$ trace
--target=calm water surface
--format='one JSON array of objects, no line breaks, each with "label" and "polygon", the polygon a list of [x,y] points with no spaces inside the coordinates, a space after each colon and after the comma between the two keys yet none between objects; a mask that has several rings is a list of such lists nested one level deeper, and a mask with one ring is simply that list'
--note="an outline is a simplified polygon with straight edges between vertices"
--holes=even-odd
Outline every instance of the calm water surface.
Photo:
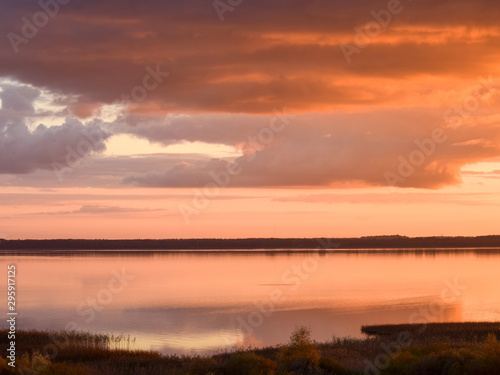
[{"label": "calm water surface", "polygon": [[[187,253],[167,253],[142,255],[0,256],[5,279],[8,264],[17,264],[18,329],[58,329],[73,328],[95,332],[125,333],[136,338],[135,348],[156,350],[165,353],[207,353],[240,345],[263,346],[286,342],[292,330],[299,325],[309,326],[316,340],[323,341],[342,336],[362,337],[360,326],[368,324],[405,323],[424,320],[448,322],[500,320],[500,254],[483,254],[479,252],[417,254],[313,253],[309,254]],[[1,283],[0,291],[6,307],[6,283]],[[3,320],[0,327],[7,328]]]}]

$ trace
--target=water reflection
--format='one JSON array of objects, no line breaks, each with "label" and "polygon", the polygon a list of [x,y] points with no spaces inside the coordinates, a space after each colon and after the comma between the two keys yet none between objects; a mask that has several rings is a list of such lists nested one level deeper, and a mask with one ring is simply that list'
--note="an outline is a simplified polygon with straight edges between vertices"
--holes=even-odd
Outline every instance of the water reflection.
[{"label": "water reflection", "polygon": [[[404,256],[393,254],[336,253],[318,254],[269,254],[159,253],[147,256],[139,255],[30,257],[0,258],[3,267],[12,262],[17,263],[19,296],[19,327],[25,329],[63,329],[68,327],[97,332],[126,333],[136,338],[136,348],[159,350],[165,353],[203,353],[236,346],[265,346],[286,342],[292,330],[298,325],[309,325],[316,340],[323,341],[344,336],[361,337],[360,326],[369,324],[408,323],[415,314],[424,315],[428,321],[498,320],[500,316],[499,276],[497,270],[498,254],[484,257],[474,253],[448,253],[434,254],[408,253]],[[454,299],[443,302],[443,291],[446,287],[446,281],[463,286]],[[111,280],[125,278],[122,285]],[[0,294],[7,295],[3,285]]]}]

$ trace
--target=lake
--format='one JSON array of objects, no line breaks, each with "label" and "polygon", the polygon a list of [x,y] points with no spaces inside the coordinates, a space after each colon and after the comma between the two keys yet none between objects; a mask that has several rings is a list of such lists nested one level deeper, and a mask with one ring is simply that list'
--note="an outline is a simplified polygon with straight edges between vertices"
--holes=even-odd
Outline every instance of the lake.
[{"label": "lake", "polygon": [[[129,335],[136,338],[133,348],[159,351],[168,354],[206,354],[236,346],[265,346],[286,342],[296,326],[310,326],[314,340],[325,341],[337,337],[362,337],[361,325],[400,323],[483,321],[500,321],[500,254],[492,251],[461,250],[457,251],[409,252],[380,251],[371,253],[342,251],[301,253],[287,252],[236,252],[119,253],[39,256],[0,256],[5,280],[8,264],[16,264],[17,276],[18,329],[58,330],[71,329]],[[6,311],[6,281],[0,289]],[[7,328],[5,318],[0,326]]]}]

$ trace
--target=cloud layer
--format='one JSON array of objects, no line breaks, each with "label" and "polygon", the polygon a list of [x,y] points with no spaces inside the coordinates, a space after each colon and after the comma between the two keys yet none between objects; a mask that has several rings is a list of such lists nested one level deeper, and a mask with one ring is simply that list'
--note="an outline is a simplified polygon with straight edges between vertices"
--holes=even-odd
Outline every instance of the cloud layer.
[{"label": "cloud layer", "polygon": [[[2,84],[0,124],[0,175],[33,174],[22,179],[28,183],[106,186],[203,187],[208,183],[226,181],[223,185],[240,187],[309,186],[347,187],[388,186],[434,188],[460,184],[463,166],[500,158],[498,84],[491,81],[500,76],[497,60],[500,55],[500,6],[495,1],[401,1],[389,10],[387,1],[362,0],[350,2],[262,0],[242,3],[221,15],[210,1],[151,1],[146,4],[134,2],[72,0],[65,5],[55,0],[41,2],[21,1],[6,6],[0,17],[0,28],[5,37],[0,42],[0,76],[18,83]],[[213,158],[194,149],[187,155],[100,156],[111,136],[123,133],[165,146],[193,142],[233,146],[242,156],[230,159]],[[103,119],[105,104],[124,103],[116,119]],[[57,114],[34,104],[50,91],[50,104],[62,107]],[[57,125],[45,123],[47,116],[60,116]],[[347,58],[340,45],[356,49]],[[295,117],[272,117],[284,110]],[[231,165],[239,171],[226,178]]]},{"label": "cloud layer", "polygon": [[[253,116],[247,116],[246,120],[255,119],[255,123],[242,129],[231,123],[232,116],[196,116],[188,121],[184,118],[180,119],[160,120],[155,126],[150,118],[146,127],[122,124],[122,131],[130,130],[133,134],[153,141],[168,144],[173,141],[196,141],[211,142],[216,139],[225,144],[240,145],[243,153],[251,151],[235,160],[227,160],[206,158],[195,161],[179,159],[179,163],[160,171],[138,174],[126,178],[124,182],[145,186],[182,187],[196,186],[201,187],[215,181],[220,185],[239,186],[383,186],[392,185],[406,187],[439,188],[448,185],[458,185],[461,181],[461,169],[466,165],[495,158],[500,155],[500,128],[494,118],[488,125],[486,118],[480,118],[460,127],[451,127],[442,120],[442,111],[430,110],[384,110],[365,114],[320,114],[298,115],[278,132],[270,132],[270,117],[257,119]],[[238,172],[231,175],[226,172],[232,162]],[[245,120],[235,122],[241,125]]]},{"label": "cloud layer", "polygon": [[[148,94],[148,102],[135,103],[134,111],[183,112],[213,111],[218,112],[270,113],[273,108],[286,106],[299,111],[334,109],[364,105],[389,106],[420,100],[444,87],[454,88],[453,79],[473,80],[479,75],[496,74],[498,70],[500,31],[498,24],[500,6],[492,0],[468,1],[401,1],[398,12],[367,39],[356,39],[358,29],[364,31],[367,24],[388,10],[388,1],[363,1],[349,2],[265,0],[246,2],[225,13],[222,23],[211,1],[150,1],[146,3],[119,2],[115,0],[104,2],[74,0],[58,7],[58,12],[30,38],[23,37],[23,27],[41,8],[38,2],[20,1],[4,6],[0,21],[3,34],[13,33],[26,39],[26,43],[13,42],[12,38],[2,38],[0,46],[0,75],[76,96],[75,111],[86,116],[100,103],[111,103],[131,94],[133,88],[142,83],[148,65],[172,74]],[[356,45],[356,40],[366,43],[348,64],[339,44]],[[443,77],[440,82],[428,77]],[[427,81],[423,88],[422,79]]]}]

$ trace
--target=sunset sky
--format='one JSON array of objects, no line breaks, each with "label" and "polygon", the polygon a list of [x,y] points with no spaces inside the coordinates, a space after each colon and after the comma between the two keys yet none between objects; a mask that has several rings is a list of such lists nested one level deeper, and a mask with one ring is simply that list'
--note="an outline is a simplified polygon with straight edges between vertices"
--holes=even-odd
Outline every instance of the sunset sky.
[{"label": "sunset sky", "polygon": [[0,4],[0,238],[137,238],[354,236],[396,234],[413,236],[498,234],[500,211],[500,3],[492,0],[393,0],[385,1],[267,0],[105,1],[85,0],[16,0]]}]

